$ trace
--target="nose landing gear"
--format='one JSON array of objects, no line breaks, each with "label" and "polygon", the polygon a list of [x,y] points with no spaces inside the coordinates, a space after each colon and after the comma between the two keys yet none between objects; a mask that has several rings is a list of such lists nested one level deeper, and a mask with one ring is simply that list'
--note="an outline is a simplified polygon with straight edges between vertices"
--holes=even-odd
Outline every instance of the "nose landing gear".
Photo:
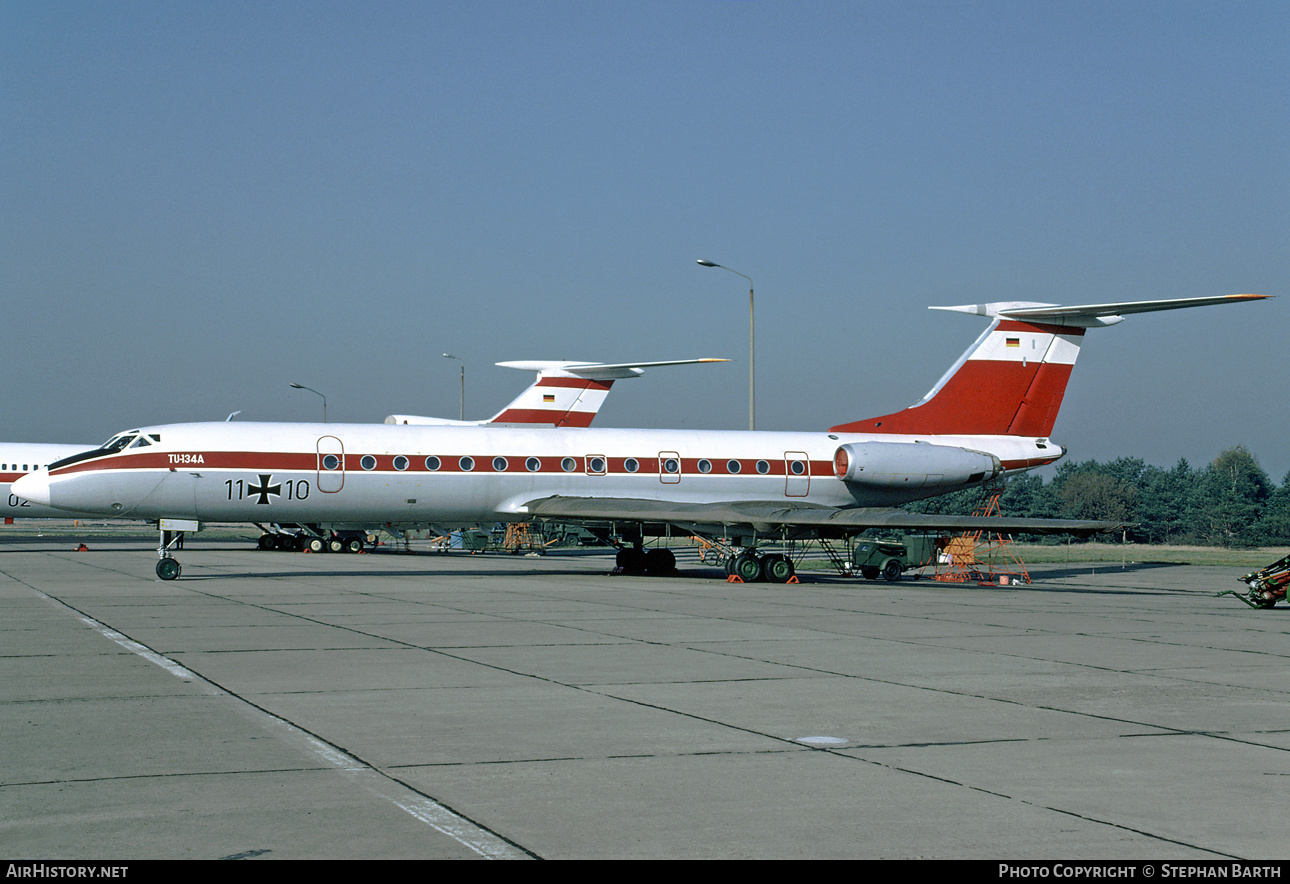
[{"label": "nose landing gear", "polygon": [[195,532],[201,530],[201,522],[191,520],[160,519],[158,525],[160,532],[160,545],[158,549],[159,560],[156,566],[156,574],[162,580],[175,580],[181,575],[181,564],[172,556],[172,551],[182,548],[185,533],[190,531]]}]

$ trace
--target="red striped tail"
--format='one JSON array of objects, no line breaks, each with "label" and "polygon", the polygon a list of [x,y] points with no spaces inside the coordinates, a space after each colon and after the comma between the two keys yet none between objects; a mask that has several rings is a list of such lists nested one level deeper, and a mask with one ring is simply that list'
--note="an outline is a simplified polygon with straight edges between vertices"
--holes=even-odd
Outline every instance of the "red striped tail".
[{"label": "red striped tail", "polygon": [[540,375],[538,380],[498,414],[490,419],[489,423],[518,424],[535,424],[559,427],[588,427],[592,422],[613,384],[613,380],[595,380],[586,378]]},{"label": "red striped tail", "polygon": [[900,412],[832,427],[831,432],[915,435],[1008,435],[1043,438],[1050,436],[1086,329],[1118,324],[1128,314],[1265,300],[1260,294],[1235,295],[1068,306],[1022,302],[1004,302],[967,306],[930,308],[993,317],[994,322],[920,402]]},{"label": "red striped tail", "polygon": [[1067,328],[1000,318],[918,404],[896,413],[832,427],[831,432],[918,435],[1013,435],[1045,438],[1051,433],[1083,336],[1084,328]]}]

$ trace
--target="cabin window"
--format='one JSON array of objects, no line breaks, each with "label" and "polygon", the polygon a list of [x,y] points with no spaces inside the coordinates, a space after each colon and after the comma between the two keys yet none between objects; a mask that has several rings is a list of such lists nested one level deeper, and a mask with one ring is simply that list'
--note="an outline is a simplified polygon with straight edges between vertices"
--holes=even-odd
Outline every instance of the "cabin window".
[{"label": "cabin window", "polygon": [[698,461],[697,467],[700,473],[711,473],[712,465],[710,461],[706,459],[702,459]]},{"label": "cabin window", "polygon": [[374,469],[377,465],[377,461],[375,457],[371,455],[364,455],[360,460],[360,464],[363,469],[369,471]]},{"label": "cabin window", "polygon": [[573,472],[577,469],[577,464],[574,458],[570,457],[564,457],[561,462],[561,468],[566,472]]},{"label": "cabin window", "polygon": [[525,463],[527,470],[531,472],[538,472],[541,466],[539,458],[533,457],[528,457]]},{"label": "cabin window", "polygon": [[801,461],[795,460],[790,463],[790,469],[794,475],[803,475],[805,472],[805,464]]},{"label": "cabin window", "polygon": [[322,465],[325,470],[336,470],[340,464],[339,458],[333,454],[326,454],[322,461]]},{"label": "cabin window", "polygon": [[756,463],[756,469],[759,474],[768,474],[770,469],[768,461],[763,460],[758,460]]},{"label": "cabin window", "polygon": [[494,471],[501,472],[505,472],[508,466],[508,460],[504,457],[499,456],[493,458],[492,463]]},{"label": "cabin window", "polygon": [[429,471],[438,471],[441,467],[441,459],[436,456],[428,456],[425,460],[425,468]]},{"label": "cabin window", "polygon": [[738,474],[741,470],[741,465],[739,461],[733,459],[728,461],[726,467],[729,474]]},{"label": "cabin window", "polygon": [[587,471],[592,474],[603,475],[606,471],[606,462],[604,458],[599,456],[592,456],[587,459]]},{"label": "cabin window", "polygon": [[630,473],[636,473],[639,469],[639,462],[634,458],[627,458],[624,462],[624,469]]},{"label": "cabin window", "polygon": [[393,463],[395,469],[399,471],[405,471],[409,465],[409,459],[406,457],[401,455],[395,457]]},{"label": "cabin window", "polygon": [[474,468],[474,459],[469,456],[464,456],[459,459],[459,468],[463,471],[472,471]]},{"label": "cabin window", "polygon": [[675,474],[680,472],[680,465],[678,460],[674,458],[668,458],[663,461],[662,467],[663,472]]}]

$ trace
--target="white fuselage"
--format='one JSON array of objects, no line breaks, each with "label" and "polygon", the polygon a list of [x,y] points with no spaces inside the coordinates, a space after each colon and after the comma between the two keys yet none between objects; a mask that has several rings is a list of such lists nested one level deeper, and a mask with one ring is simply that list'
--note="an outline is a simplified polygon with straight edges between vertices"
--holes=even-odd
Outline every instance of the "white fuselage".
[{"label": "white fuselage", "polygon": [[12,492],[11,484],[22,476],[45,469],[50,463],[85,450],[90,446],[82,445],[31,443],[2,443],[0,447],[0,495],[4,518],[67,518],[70,514],[65,511],[37,504],[22,498]]},{"label": "white fuselage", "polygon": [[523,520],[527,502],[554,496],[660,500],[684,503],[779,500],[836,507],[890,506],[956,490],[921,472],[892,473],[873,486],[841,481],[834,474],[834,454],[847,443],[951,446],[996,460],[1004,473],[1027,469],[1060,458],[1063,449],[1045,440],[1002,436],[905,436],[776,432],[408,426],[359,424],[203,423],[148,427],[130,432],[140,441],[29,477],[18,489],[39,503],[58,508],[125,518],[314,523],[373,526]]}]

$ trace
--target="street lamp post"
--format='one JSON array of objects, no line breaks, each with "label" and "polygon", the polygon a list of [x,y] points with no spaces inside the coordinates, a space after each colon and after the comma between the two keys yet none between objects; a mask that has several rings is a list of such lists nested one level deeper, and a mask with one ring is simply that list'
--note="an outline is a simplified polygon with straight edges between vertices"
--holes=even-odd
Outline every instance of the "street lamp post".
[{"label": "street lamp post", "polygon": [[306,390],[320,396],[323,401],[323,423],[327,423],[327,399],[325,395],[314,389],[297,383],[292,382],[288,385],[293,388]]},{"label": "street lamp post", "polygon": [[460,384],[461,388],[460,399],[460,407],[459,418],[464,421],[464,376],[465,372],[464,361],[458,357],[450,354],[444,353],[442,357],[456,360],[461,363],[460,376]]},{"label": "street lamp post", "polygon": [[702,266],[725,269],[748,280],[750,285],[749,294],[749,431],[753,430],[755,426],[755,373],[754,296],[753,280],[748,276],[734,269],[703,259],[698,259],[697,263]]}]

